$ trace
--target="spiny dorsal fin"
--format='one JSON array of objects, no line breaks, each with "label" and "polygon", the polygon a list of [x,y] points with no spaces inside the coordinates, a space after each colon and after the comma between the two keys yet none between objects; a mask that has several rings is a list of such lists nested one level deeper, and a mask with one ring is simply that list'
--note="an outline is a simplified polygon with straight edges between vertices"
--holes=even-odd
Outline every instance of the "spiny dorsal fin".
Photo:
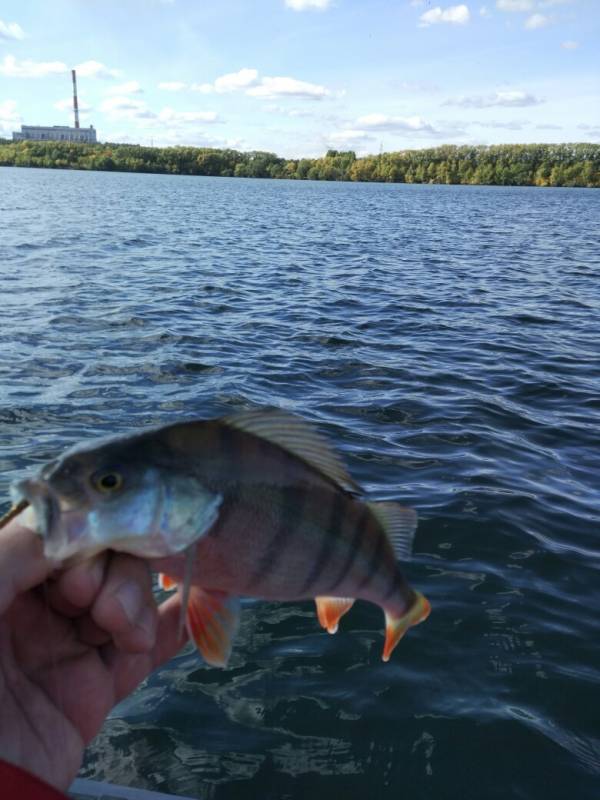
[{"label": "spiny dorsal fin", "polygon": [[225,424],[262,438],[286,450],[304,461],[343,489],[350,492],[360,494],[361,490],[347,472],[339,457],[332,450],[324,438],[307,422],[291,413],[275,409],[261,409],[234,414],[220,420]]},{"label": "spiny dorsal fin", "polygon": [[392,501],[385,501],[381,502],[371,502],[367,504],[386,532],[397,558],[408,561],[412,553],[412,547],[417,524],[417,514],[414,509],[402,506]]}]

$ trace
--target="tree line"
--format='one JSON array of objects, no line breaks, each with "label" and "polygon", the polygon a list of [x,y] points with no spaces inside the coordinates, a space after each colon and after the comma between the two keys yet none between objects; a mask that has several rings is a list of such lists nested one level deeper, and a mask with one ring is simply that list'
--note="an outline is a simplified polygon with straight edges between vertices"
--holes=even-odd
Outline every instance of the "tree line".
[{"label": "tree line", "polygon": [[313,180],[490,185],[600,187],[600,143],[463,146],[446,145],[432,148],[382,153],[358,158],[353,151],[330,150],[321,158],[284,159],[272,153],[260,151],[241,152],[231,149],[200,148],[183,146],[163,148],[114,143],[91,144],[59,141],[12,141],[0,139],[0,166],[15,166],[213,176]]}]

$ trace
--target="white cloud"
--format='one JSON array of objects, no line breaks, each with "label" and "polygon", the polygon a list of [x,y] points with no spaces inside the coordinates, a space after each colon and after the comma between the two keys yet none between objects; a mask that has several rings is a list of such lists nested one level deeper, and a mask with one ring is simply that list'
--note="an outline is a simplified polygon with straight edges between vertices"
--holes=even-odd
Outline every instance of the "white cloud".
[{"label": "white cloud", "polygon": [[178,111],[170,107],[164,107],[158,114],[151,110],[144,101],[128,96],[122,95],[109,98],[102,102],[100,110],[114,120],[123,119],[146,121],[150,120],[159,123],[166,123],[171,127],[177,127],[181,124],[200,123],[215,123],[219,121],[217,113],[213,111]]},{"label": "white cloud", "polygon": [[296,11],[313,10],[326,10],[330,5],[332,0],[285,0],[285,5],[290,8]]},{"label": "white cloud", "polygon": [[216,79],[214,85],[214,91],[221,93],[227,93],[253,86],[257,81],[259,72],[255,69],[243,68],[237,72],[224,75]]},{"label": "white cloud", "polygon": [[201,112],[176,111],[169,107],[165,107],[158,113],[158,119],[163,122],[175,122],[192,123],[197,122],[214,123],[218,121],[218,115],[215,111]]},{"label": "white cloud", "polygon": [[519,90],[501,90],[488,95],[461,96],[447,101],[443,104],[468,108],[486,108],[498,106],[505,107],[528,107],[538,105],[544,102],[543,100],[530,93]]},{"label": "white cloud", "polygon": [[579,42],[571,40],[568,40],[561,43],[561,48],[568,50],[574,50],[579,48]]},{"label": "white cloud", "polygon": [[119,70],[109,68],[100,62],[94,60],[90,60],[80,64],[75,67],[78,76],[105,79],[112,79],[120,77],[121,73]]},{"label": "white cloud", "polygon": [[358,129],[344,129],[331,134],[327,137],[330,142],[337,144],[358,144],[370,141],[375,141],[374,136],[366,131]]},{"label": "white cloud", "polygon": [[266,77],[261,80],[260,85],[249,88],[245,93],[251,96],[273,99],[279,97],[290,96],[307,98],[319,100],[331,94],[325,87],[288,77]]},{"label": "white cloud", "polygon": [[9,23],[0,20],[0,40],[22,40],[24,37],[24,32],[18,23],[15,22]]},{"label": "white cloud", "polygon": [[226,74],[217,78],[213,83],[194,83],[189,87],[194,91],[206,94],[215,93],[229,93],[248,88],[258,83],[258,72],[256,69],[242,68],[238,72]]},{"label": "white cloud", "polygon": [[110,93],[114,95],[118,94],[119,95],[136,94],[143,93],[143,90],[140,85],[138,81],[132,80],[115,86],[110,88]]},{"label": "white cloud", "polygon": [[6,55],[0,65],[0,74],[8,77],[35,78],[44,77],[54,74],[65,74],[69,69],[65,63],[56,61],[50,62],[36,62],[29,60],[18,61],[13,55]]},{"label": "white cloud", "polygon": [[496,0],[496,6],[498,10],[512,12],[524,12],[533,11],[535,4],[534,0]]},{"label": "white cloud", "polygon": [[527,29],[537,29],[548,26],[552,20],[547,16],[539,13],[535,13],[528,17],[523,26]]},{"label": "white cloud", "polygon": [[470,18],[470,13],[467,5],[463,4],[455,6],[451,6],[445,9],[438,6],[423,13],[420,17],[419,27],[426,27],[431,25],[440,23],[461,24],[465,24],[469,22]]},{"label": "white cloud", "polygon": [[437,93],[440,91],[440,87],[436,83],[425,81],[401,81],[394,83],[394,87],[401,90],[409,92],[413,92],[421,94],[430,93]]},{"label": "white cloud", "polygon": [[209,83],[205,83],[199,84],[194,82],[190,87],[192,91],[200,92],[201,93],[208,94],[214,92],[214,85]]},{"label": "white cloud", "polygon": [[157,115],[149,109],[144,101],[135,99],[125,96],[118,96],[105,99],[100,106],[100,111],[107,114],[113,118],[123,118],[154,119]]},{"label": "white cloud", "polygon": [[[73,109],[73,99],[74,98],[70,97],[65,99],[57,101],[53,106],[58,110],[71,112]],[[91,111],[92,107],[85,101],[78,97],[78,108],[80,112],[85,113]]]},{"label": "white cloud", "polygon": [[525,126],[523,122],[517,120],[509,121],[494,121],[478,122],[474,122],[473,124],[479,127],[496,129],[515,130],[522,130]]},{"label": "white cloud", "polygon": [[306,118],[314,116],[314,112],[306,109],[290,109],[274,104],[268,104],[263,107],[265,112],[286,116],[292,118]]},{"label": "white cloud", "polygon": [[357,122],[361,127],[373,130],[379,130],[396,131],[400,130],[417,131],[435,133],[435,129],[422,118],[418,116],[404,117],[399,117],[376,113],[360,117]]},{"label": "white cloud", "polygon": [[579,124],[577,128],[586,132],[589,138],[600,139],[600,125]]},{"label": "white cloud", "polygon": [[187,84],[183,82],[179,81],[172,81],[170,82],[162,82],[158,83],[157,87],[162,90],[176,92],[181,91],[187,88]]},{"label": "white cloud", "polygon": [[547,124],[539,124],[535,125],[536,129],[545,130],[562,130],[563,126],[555,124],[549,123],[545,123]]},{"label": "white cloud", "polygon": [[[260,77],[257,69],[243,68],[238,71],[220,76],[212,83],[192,83],[189,88],[193,91],[205,94],[217,93],[222,94],[243,91],[250,96],[265,99],[275,99],[286,96],[317,99],[321,99],[331,94],[329,90],[322,86],[288,77]],[[182,89],[186,84],[181,84]]]},{"label": "white cloud", "polygon": [[10,138],[12,135],[12,131],[21,123],[22,119],[21,115],[16,112],[17,106],[15,100],[7,100],[0,103],[0,136],[4,138]]}]

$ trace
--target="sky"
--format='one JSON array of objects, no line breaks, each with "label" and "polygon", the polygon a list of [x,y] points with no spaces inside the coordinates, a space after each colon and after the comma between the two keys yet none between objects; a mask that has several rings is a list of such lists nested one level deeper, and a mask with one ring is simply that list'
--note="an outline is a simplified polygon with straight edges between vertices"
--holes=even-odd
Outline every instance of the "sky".
[{"label": "sky", "polygon": [[24,124],[73,125],[70,68],[77,68],[81,124],[96,127],[98,140],[159,146],[188,145],[271,151],[286,157],[317,157],[328,149],[355,150],[358,155],[444,144],[474,144],[600,141],[600,0],[488,0],[484,2],[450,3],[433,0],[51,0],[0,0],[0,136],[9,137]]}]

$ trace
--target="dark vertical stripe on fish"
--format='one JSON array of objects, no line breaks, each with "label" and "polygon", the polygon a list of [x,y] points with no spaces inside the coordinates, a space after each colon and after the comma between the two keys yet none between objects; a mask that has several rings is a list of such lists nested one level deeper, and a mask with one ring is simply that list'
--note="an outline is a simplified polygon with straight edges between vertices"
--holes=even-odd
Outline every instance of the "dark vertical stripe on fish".
[{"label": "dark vertical stripe on fish", "polygon": [[402,583],[403,579],[395,563],[394,563],[392,572],[382,598],[383,601],[388,600],[392,595],[401,590]]},{"label": "dark vertical stripe on fish", "polygon": [[280,517],[274,533],[263,553],[256,568],[245,587],[246,591],[260,585],[265,576],[275,568],[284,554],[286,543],[293,535],[296,526],[301,520],[305,494],[303,490],[281,487],[280,492],[281,498]]},{"label": "dark vertical stripe on fish", "polygon": [[362,504],[362,508],[357,520],[353,536],[351,540],[346,558],[335,580],[328,591],[332,592],[339,586],[350,571],[360,551],[360,545],[368,523],[371,513],[370,509],[366,505]]},{"label": "dark vertical stripe on fish", "polygon": [[236,448],[239,452],[239,442],[235,443],[236,431],[226,423],[219,423],[217,428],[218,440],[218,446],[221,451],[231,456],[231,451]]},{"label": "dark vertical stripe on fish", "polygon": [[314,563],[312,568],[300,590],[301,595],[305,594],[318,580],[326,568],[342,535],[344,516],[344,512],[347,499],[341,492],[336,492],[333,497],[328,523],[318,555]]},{"label": "dark vertical stripe on fish", "polygon": [[380,561],[383,551],[384,545],[386,540],[386,536],[381,525],[377,525],[378,534],[367,569],[367,573],[363,579],[357,587],[359,590],[365,588],[370,582],[377,572],[380,565]]}]

